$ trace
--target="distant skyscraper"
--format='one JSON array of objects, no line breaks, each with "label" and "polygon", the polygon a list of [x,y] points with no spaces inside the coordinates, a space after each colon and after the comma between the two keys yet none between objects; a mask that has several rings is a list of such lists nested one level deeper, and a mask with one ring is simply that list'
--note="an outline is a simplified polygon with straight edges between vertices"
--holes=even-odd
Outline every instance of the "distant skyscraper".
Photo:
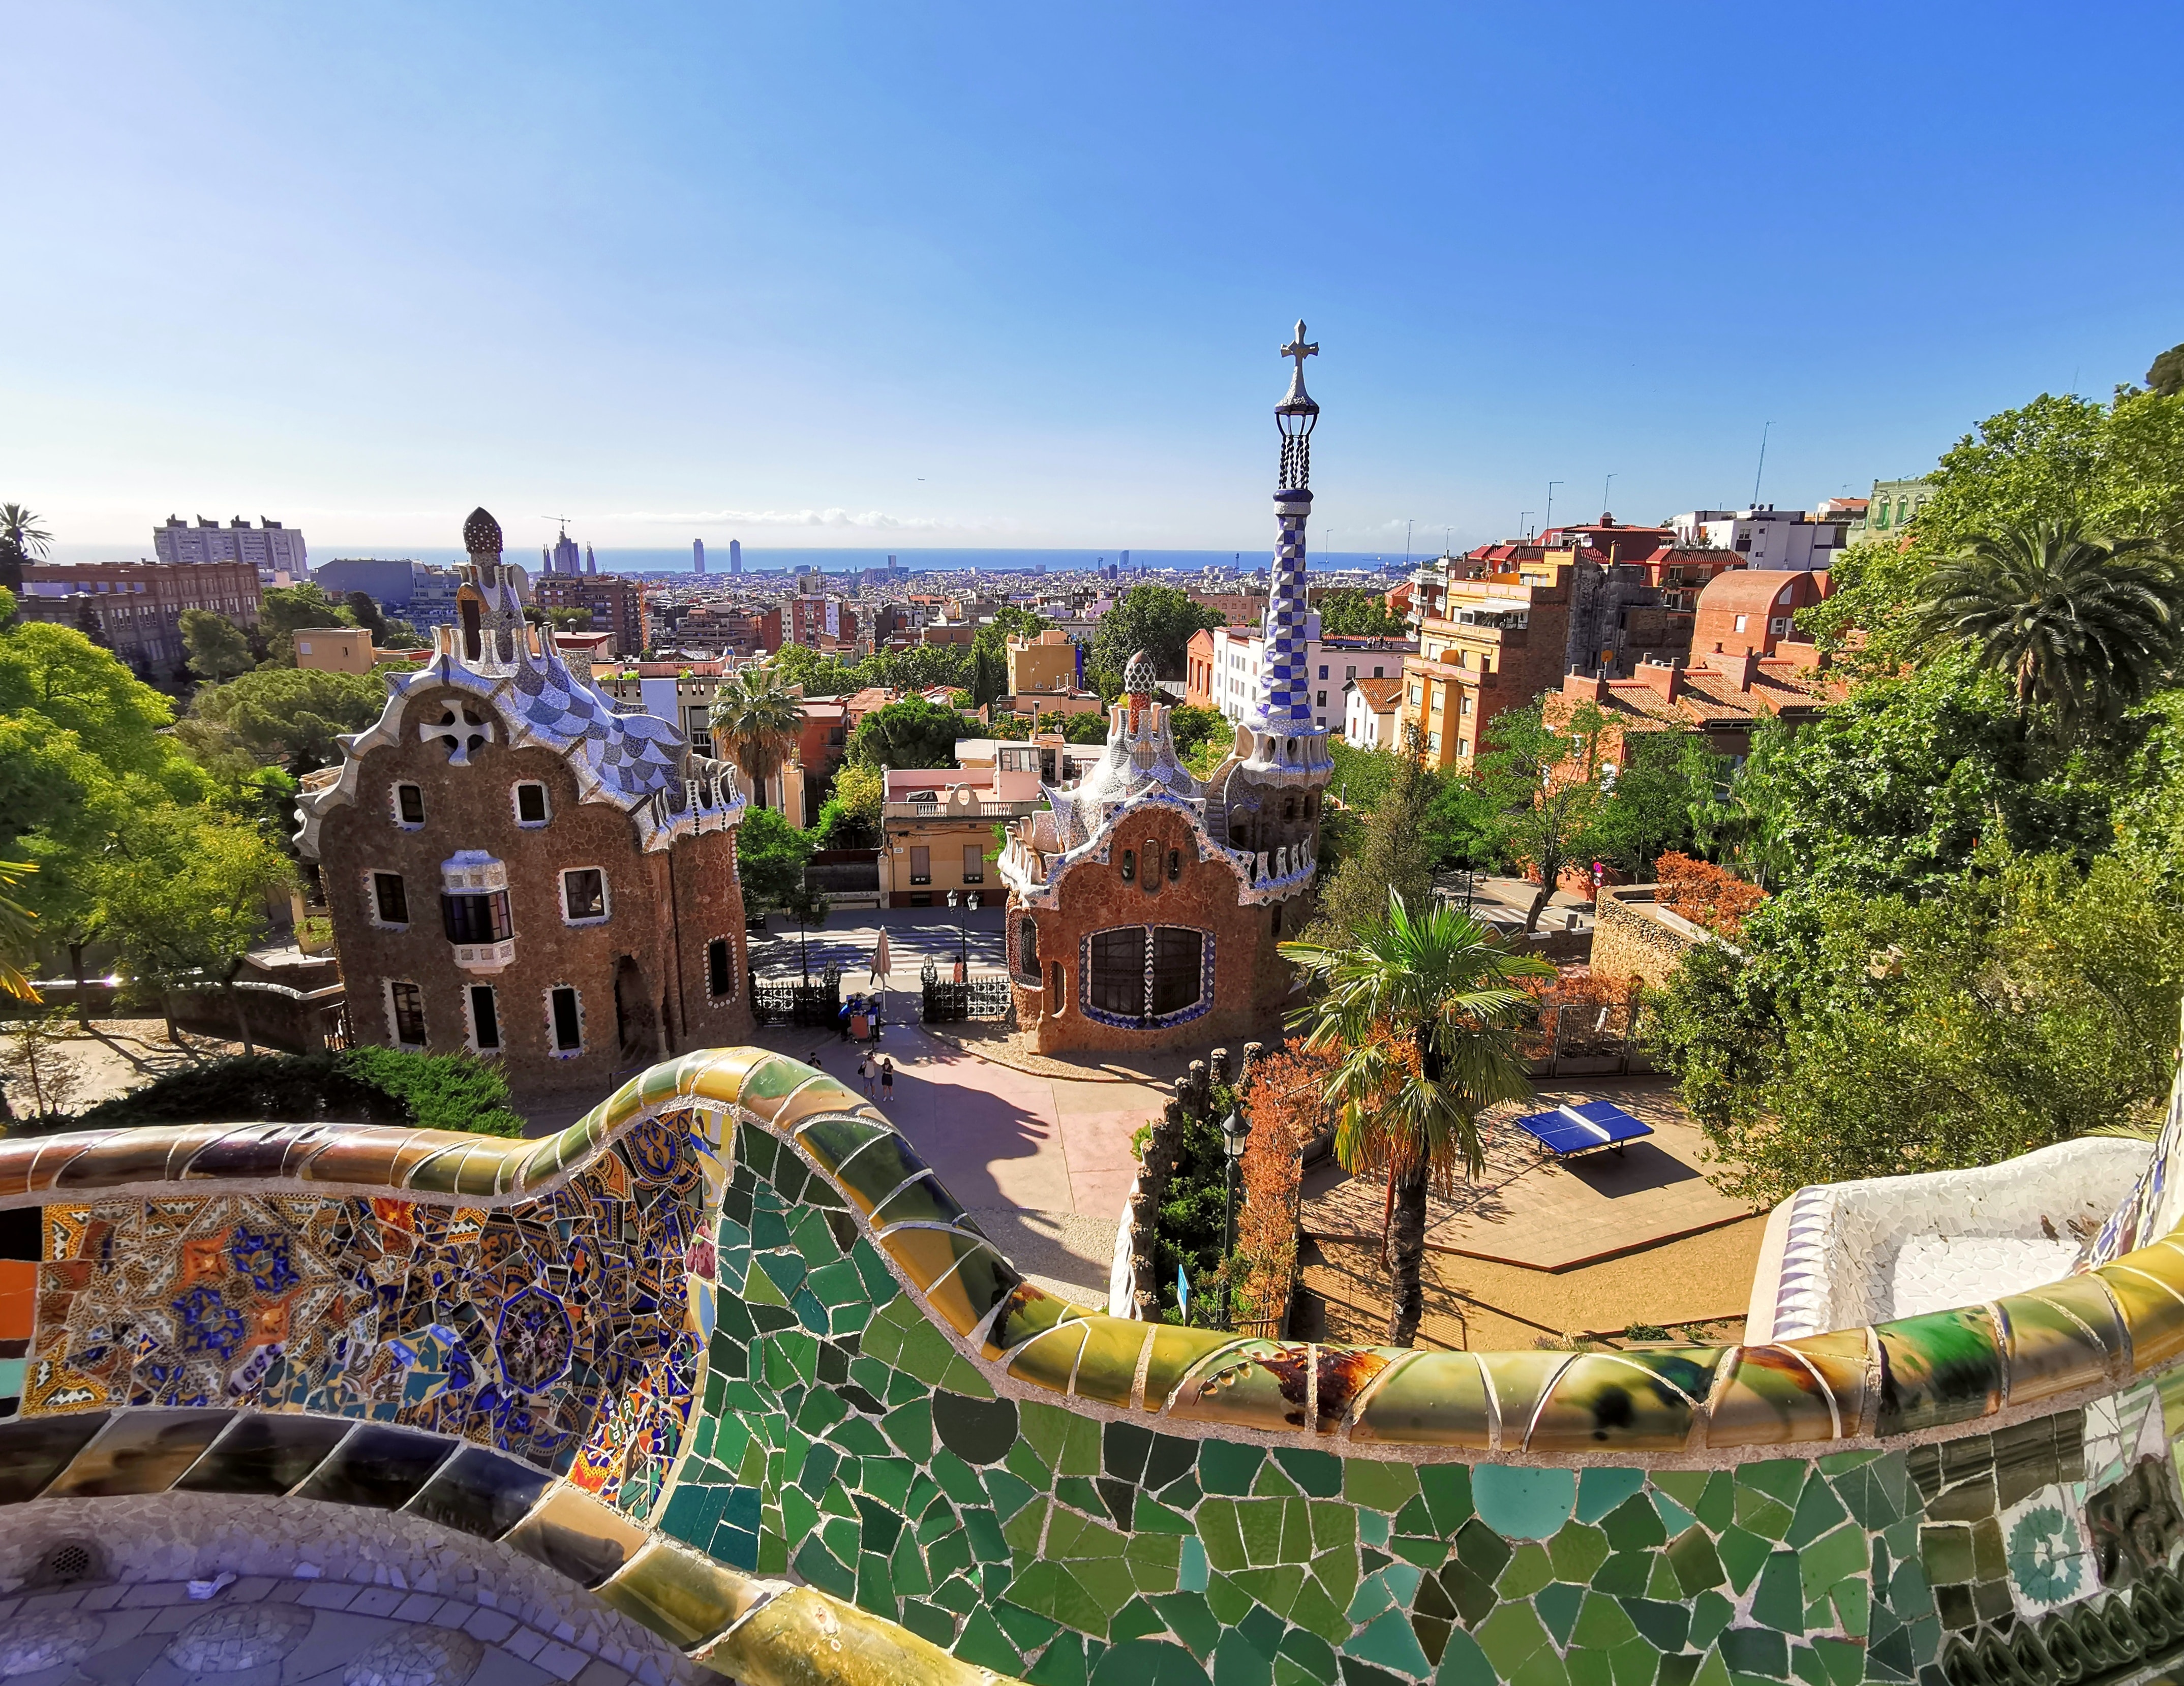
[{"label": "distant skyscraper", "polygon": [[694,569],[695,575],[702,576],[706,573],[705,549],[702,538],[696,538],[693,542]]},{"label": "distant skyscraper", "polygon": [[729,548],[730,576],[739,576],[742,572],[742,557],[739,540],[732,538]]},{"label": "distant skyscraper", "polygon": [[588,543],[585,547],[585,571],[588,575],[597,576],[596,560],[591,546]]},{"label": "distant skyscraper", "polygon": [[570,539],[563,527],[551,552],[549,561],[549,571],[571,576],[577,576],[581,572],[579,548]]},{"label": "distant skyscraper", "polygon": [[225,561],[248,562],[256,569],[262,586],[308,578],[308,553],[300,531],[266,519],[259,527],[237,515],[226,529],[214,521],[200,516],[194,528],[172,515],[164,526],[153,529],[155,554],[160,561],[171,564],[205,564]]}]

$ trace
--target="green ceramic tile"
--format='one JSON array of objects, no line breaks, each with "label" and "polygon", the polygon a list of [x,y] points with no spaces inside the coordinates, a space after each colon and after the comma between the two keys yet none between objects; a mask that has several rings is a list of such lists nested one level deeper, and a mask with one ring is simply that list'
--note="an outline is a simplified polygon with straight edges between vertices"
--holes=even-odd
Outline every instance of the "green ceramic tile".
[{"label": "green ceramic tile", "polygon": [[1633,1598],[1618,1600],[1620,1606],[1639,1633],[1653,1647],[1666,1653],[1683,1650],[1690,1630],[1691,1610],[1683,1603]]},{"label": "green ceramic tile", "polygon": [[1279,1498],[1299,1495],[1301,1490],[1276,1461],[1270,1461],[1262,1464],[1253,1480],[1251,1496],[1265,1498]]},{"label": "green ceramic tile", "polygon": [[1757,1628],[1733,1628],[1721,1633],[1719,1643],[1720,1655],[1732,1674],[1757,1675],[1780,1681],[1787,1676],[1787,1644],[1783,1634]]},{"label": "green ceramic tile", "polygon": [[1609,1544],[1603,1530],[1574,1521],[1564,1526],[1548,1543],[1549,1554],[1557,1579],[1579,1584],[1588,1581],[1609,1553]]},{"label": "green ceramic tile", "polygon": [[1152,1597],[1151,1603],[1168,1628],[1202,1663],[1210,1659],[1221,1637],[1221,1628],[1201,1594],[1180,1592]]},{"label": "green ceramic tile", "polygon": [[1301,1565],[1284,1565],[1265,1568],[1251,1568],[1239,1572],[1233,1578],[1236,1585],[1272,1611],[1286,1618],[1304,1583],[1306,1572]]},{"label": "green ceramic tile", "polygon": [[1685,1598],[1693,1597],[1703,1589],[1720,1585],[1728,1579],[1712,1540],[1700,1529],[1694,1527],[1673,1541],[1664,1549],[1666,1556]]},{"label": "green ceramic tile", "polygon": [[1582,1588],[1558,1581],[1541,1589],[1532,1600],[1535,1610],[1557,1644],[1567,1644],[1585,1594]]},{"label": "green ceramic tile", "polygon": [[1434,1686],[1496,1686],[1497,1679],[1492,1664],[1473,1635],[1459,1628],[1450,1634],[1444,1654],[1435,1674]]},{"label": "green ceramic tile", "polygon": [[1565,1653],[1564,1659],[1572,1686],[1613,1686],[1613,1667],[1606,1651],[1574,1646]]},{"label": "green ceramic tile", "polygon": [[1515,1548],[1507,1566],[1496,1583],[1496,1591],[1504,1599],[1525,1599],[1553,1580],[1552,1565],[1545,1549],[1535,1542],[1522,1542]]},{"label": "green ceramic tile", "polygon": [[1242,1495],[1249,1493],[1252,1480],[1266,1455],[1264,1448],[1212,1439],[1202,1442],[1199,1456],[1199,1482],[1206,1493]]},{"label": "green ceramic tile", "polygon": [[[1666,1544],[1669,1535],[1656,1509],[1642,1496],[1635,1494],[1607,1512],[1599,1522],[1611,1548],[1617,1552],[1652,1550]],[[1580,1483],[1580,1509],[1587,1489]]]},{"label": "green ceramic tile", "polygon": [[962,1634],[954,1648],[956,1655],[971,1663],[1009,1676],[1021,1676],[1026,1668],[1023,1656],[1011,1641],[991,1612],[983,1609],[973,1611],[964,1623]]},{"label": "green ceramic tile", "polygon": [[1354,1633],[1340,1648],[1344,1653],[1413,1678],[1425,1678],[1432,1669],[1409,1622],[1400,1611],[1390,1611]]},{"label": "green ceramic tile", "polygon": [[1619,1601],[1592,1591],[1585,1594],[1571,1638],[1573,1644],[1607,1650],[1638,1636],[1638,1631]]},{"label": "green ceramic tile", "polygon": [[1798,1499],[1793,1519],[1785,1543],[1794,1548],[1802,1548],[1846,1519],[1848,1512],[1829,1483],[1816,1472],[1807,1481]]},{"label": "green ceramic tile", "polygon": [[1653,1559],[1652,1554],[1642,1551],[1613,1552],[1592,1577],[1589,1583],[1593,1589],[1609,1595],[1632,1596],[1642,1594],[1646,1588],[1648,1572]]},{"label": "green ceramic tile", "polygon": [[1782,1550],[1770,1554],[1762,1569],[1750,1605],[1752,1619],[1763,1625],[1789,1633],[1802,1633],[1805,1628],[1805,1600],[1800,1587],[1798,1553]]},{"label": "green ceramic tile", "polygon": [[1613,1648],[1610,1653],[1614,1686],[1653,1686],[1662,1661],[1660,1654],[1641,1638],[1632,1639]]},{"label": "green ceramic tile", "polygon": [[1733,1589],[1740,1594],[1747,1589],[1766,1560],[1771,1548],[1768,1539],[1736,1526],[1723,1531],[1717,1543],[1717,1549]]},{"label": "green ceramic tile", "polygon": [[1740,1484],[1736,1489],[1734,1511],[1736,1525],[1774,1542],[1783,1540],[1793,1520],[1791,1507],[1753,1487]]},{"label": "green ceramic tile", "polygon": [[1307,1573],[1289,1609],[1289,1618],[1297,1627],[1314,1633],[1331,1644],[1340,1643],[1352,1630],[1346,1611],[1351,1589],[1343,1584],[1329,1589],[1317,1576]]},{"label": "green ceramic tile", "polygon": [[1087,1686],[1089,1677],[1083,1635],[1073,1633],[1061,1633],[1047,1647],[1038,1662],[1025,1677],[1028,1686]]},{"label": "green ceramic tile", "polygon": [[1868,1634],[1870,1618],[1870,1589],[1863,1579],[1847,1578],[1838,1582],[1830,1589],[1830,1598],[1835,1610],[1838,1623],[1846,1634],[1863,1638]]},{"label": "green ceramic tile", "polygon": [[1363,1459],[1343,1459],[1343,1495],[1351,1505],[1391,1514],[1419,1493],[1418,1469],[1410,1465]]},{"label": "green ceramic tile", "polygon": [[1550,1643],[1546,1629],[1528,1602],[1513,1601],[1502,1604],[1474,1630],[1474,1634],[1500,1680],[1510,1681],[1520,1667]]},{"label": "green ceramic tile", "polygon": [[1801,1555],[1804,1595],[1808,1600],[1820,1598],[1840,1580],[1861,1573],[1868,1566],[1868,1544],[1866,1535],[1853,1524],[1848,1523],[1807,1546]]},{"label": "green ceramic tile", "polygon": [[1708,1646],[1733,1617],[1736,1607],[1719,1593],[1708,1590],[1692,1600],[1692,1618],[1688,1643],[1693,1650],[1702,1650]]},{"label": "green ceramic tile", "polygon": [[1260,1650],[1240,1629],[1225,1633],[1217,1644],[1212,1659],[1212,1676],[1214,1686],[1274,1686],[1273,1658]]}]

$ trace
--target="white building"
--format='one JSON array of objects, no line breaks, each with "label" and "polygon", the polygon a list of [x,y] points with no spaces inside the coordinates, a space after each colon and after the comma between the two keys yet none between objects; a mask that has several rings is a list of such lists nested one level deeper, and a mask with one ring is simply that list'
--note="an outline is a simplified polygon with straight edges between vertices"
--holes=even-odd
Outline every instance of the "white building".
[{"label": "white building", "polygon": [[[1348,638],[1322,642],[1320,616],[1316,611],[1307,615],[1306,649],[1307,684],[1316,726],[1322,730],[1342,730],[1346,704],[1342,689],[1351,679],[1400,676],[1404,655],[1418,651],[1416,642]],[[1213,704],[1231,721],[1243,721],[1254,702],[1262,633],[1259,627],[1216,627],[1211,633],[1213,646],[1211,692]]]},{"label": "white building", "polygon": [[1768,570],[1825,570],[1845,542],[1848,520],[1817,520],[1802,510],[1778,510],[1772,505],[1756,505],[1736,510],[1701,509],[1679,515],[1673,523],[1680,546],[1732,550],[1747,556],[1750,568]]},{"label": "white building", "polygon": [[309,578],[307,548],[302,532],[267,519],[259,526],[237,516],[227,527],[200,516],[194,526],[171,515],[166,525],[153,529],[154,551],[159,561],[170,564],[198,564],[228,561],[247,562],[257,570],[261,586],[287,587]]},{"label": "white building", "polygon": [[1345,682],[1344,739],[1354,748],[1368,750],[1393,746],[1403,683],[1400,671],[1379,677],[1360,677]]}]

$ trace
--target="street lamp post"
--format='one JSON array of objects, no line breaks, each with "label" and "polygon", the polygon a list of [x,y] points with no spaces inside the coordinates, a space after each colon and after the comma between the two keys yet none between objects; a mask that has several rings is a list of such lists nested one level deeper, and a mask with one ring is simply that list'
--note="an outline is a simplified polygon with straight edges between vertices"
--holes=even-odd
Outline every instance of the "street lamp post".
[{"label": "street lamp post", "polygon": [[981,904],[981,893],[975,889],[960,896],[957,891],[951,889],[947,893],[947,903],[951,910],[958,910],[959,947],[958,982],[967,983],[967,935],[961,909],[966,908],[971,911],[977,911]]},{"label": "street lamp post", "polygon": [[[1239,1166],[1246,1144],[1250,1127],[1239,1110],[1233,1109],[1219,1125],[1224,1147],[1224,1236],[1223,1260],[1224,1276],[1232,1271],[1236,1229],[1235,1186]],[[1233,1326],[1234,1282],[1229,1277],[1223,1312],[1223,1327]]]}]

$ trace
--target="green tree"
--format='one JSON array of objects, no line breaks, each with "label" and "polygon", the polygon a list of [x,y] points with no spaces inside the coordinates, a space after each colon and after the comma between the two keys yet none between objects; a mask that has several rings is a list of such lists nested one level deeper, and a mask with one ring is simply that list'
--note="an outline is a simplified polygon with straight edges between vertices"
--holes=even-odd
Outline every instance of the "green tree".
[{"label": "green tree", "polygon": [[409,620],[391,618],[386,620],[384,636],[379,641],[383,648],[390,649],[418,649],[426,648],[428,642]]},{"label": "green tree", "polygon": [[1388,609],[1384,594],[1360,588],[1341,587],[1325,590],[1315,594],[1314,605],[1320,615],[1323,636],[1389,638],[1401,637],[1407,630],[1405,620]]},{"label": "green tree", "polygon": [[1223,615],[1192,600],[1184,591],[1165,586],[1141,585],[1128,588],[1100,618],[1091,652],[1091,665],[1119,680],[1132,654],[1141,649],[1147,652],[1158,677],[1176,679],[1185,671],[1187,644],[1196,632],[1227,624]]},{"label": "green tree", "polygon": [[1909,537],[1853,546],[1832,565],[1830,598],[1798,614],[1798,624],[1866,671],[1886,672],[1918,654],[1920,640],[1916,623],[1928,574],[1975,535],[2050,521],[2076,520],[2086,531],[2148,536],[2175,549],[2184,544],[2184,396],[2126,390],[2110,405],[2076,397],[2042,396],[2025,406],[1989,417],[1943,455]]},{"label": "green tree", "polygon": [[1097,711],[1067,715],[1064,720],[1063,734],[1066,742],[1072,744],[1092,744],[1106,743],[1110,731],[1109,717],[1106,713]]},{"label": "green tree", "polygon": [[2009,676],[2021,720],[2038,704],[2048,709],[2055,735],[2065,737],[2087,722],[2110,723],[2126,704],[2140,701],[2174,670],[2184,596],[2174,564],[2152,540],[2111,540],[2086,534],[2075,520],[2060,518],[1974,535],[1926,577],[1916,626],[1928,638],[1964,644],[1979,664]]},{"label": "green tree", "polygon": [[[1339,855],[1332,877],[1327,880],[1308,935],[1314,942],[1334,946],[1355,938],[1385,921],[1391,893],[1409,907],[1424,908],[1430,904],[1435,850],[1426,818],[1437,792],[1435,776],[1422,763],[1414,731],[1406,750],[1384,752],[1385,777],[1368,810],[1339,809],[1323,804],[1322,859]],[[1334,821],[1331,839],[1326,816],[1333,813],[1355,816]]]},{"label": "green tree", "polygon": [[756,916],[775,909],[794,909],[805,894],[804,874],[814,843],[777,809],[764,809],[748,813],[737,829],[736,849],[738,867],[747,913]]},{"label": "green tree", "polygon": [[180,629],[187,654],[187,665],[199,678],[215,683],[249,671],[257,665],[246,636],[231,621],[212,611],[190,608],[179,615]]},{"label": "green tree", "polygon": [[1399,894],[1390,894],[1384,919],[1332,944],[1306,940],[1281,944],[1281,952],[1304,971],[1317,998],[1290,1016],[1308,1051],[1338,1054],[1324,1099],[1338,1115],[1334,1151],[1351,1175],[1386,1177],[1392,1285],[1387,1342],[1412,1345],[1424,1312],[1421,1277],[1429,1187],[1449,1188],[1459,1167],[1473,1176],[1484,1166],[1479,1115],[1498,1102],[1522,1099],[1532,1092],[1518,1050],[1519,1031],[1531,1000],[1525,980],[1553,975],[1546,961],[1507,952],[1490,929],[1446,906],[1414,915]]},{"label": "green tree", "polygon": [[293,635],[302,629],[356,625],[346,605],[335,604],[315,582],[306,582],[295,587],[270,588],[262,593],[259,632],[266,641],[269,663],[281,666],[294,666]]},{"label": "green tree", "polygon": [[821,849],[873,849],[881,844],[884,772],[880,767],[859,763],[847,763],[836,772],[831,791],[811,830],[816,846]]},{"label": "green tree", "polygon": [[229,747],[222,735],[259,762],[281,761],[295,772],[309,771],[338,759],[337,735],[362,732],[381,715],[388,693],[380,676],[268,666],[199,692],[182,730],[187,740],[203,754],[215,754]]},{"label": "green tree", "polygon": [[959,738],[976,730],[961,713],[914,697],[883,706],[866,715],[850,737],[845,756],[849,762],[898,769],[940,768],[956,765],[955,744]]},{"label": "green tree", "polygon": [[767,670],[777,674],[783,685],[800,687],[805,696],[813,698],[844,696],[862,687],[864,682],[857,668],[805,646],[789,644],[775,652],[766,664]]},{"label": "green tree", "polygon": [[[1593,831],[1592,845],[1599,855],[1635,879],[1650,879],[1654,860],[1665,850],[1684,849],[1692,842],[1692,805],[1700,791],[1693,783],[1696,769],[1688,751],[1700,749],[1709,764],[1714,760],[1702,740],[1681,732],[1626,732],[1623,738],[1624,762],[1611,780],[1602,770],[1602,798]],[[1708,765],[1706,793],[1711,795],[1712,765]]]},{"label": "green tree", "polygon": [[36,1004],[42,999],[29,976],[36,963],[36,914],[12,894],[38,870],[35,863],[0,860],[0,994]]},{"label": "green tree", "polygon": [[1746,959],[1712,948],[1686,957],[1649,1007],[1652,1038],[1722,1162],[1715,1179],[1737,1197],[1772,1204],[1804,1183],[1986,1165],[2107,1125],[2155,1119],[2170,1086],[2175,1023],[2184,983],[2184,905],[2173,886],[2115,854],[2100,858],[2088,869],[2055,856],[1995,858],[1989,872],[1958,878],[1944,893],[1922,901],[1836,892],[1801,907],[1769,904],[1745,923]]},{"label": "green tree", "polygon": [[2184,344],[2179,344],[2158,355],[2148,370],[2145,379],[2145,385],[2158,396],[2173,398],[2184,392]]},{"label": "green tree", "polygon": [[370,632],[375,643],[384,642],[387,631],[387,623],[378,603],[367,593],[359,589],[345,593],[342,605],[351,623]]},{"label": "green tree", "polygon": [[800,740],[804,722],[803,704],[781,673],[770,667],[746,667],[718,688],[708,721],[720,753],[734,762],[751,781],[757,808],[766,808],[766,782],[786,763]]},{"label": "green tree", "polygon": [[1581,704],[1562,726],[1548,722],[1537,703],[1498,714],[1485,731],[1488,751],[1478,759],[1479,786],[1495,811],[1499,853],[1513,869],[1536,871],[1540,881],[1527,915],[1526,932],[1534,932],[1567,865],[1590,860],[1602,805],[1599,745],[1606,720],[1595,704]]},{"label": "green tree", "polygon": [[234,985],[248,949],[267,930],[266,899],[293,886],[293,869],[276,843],[254,825],[220,815],[209,808],[169,804],[119,815],[109,848],[89,872],[104,935],[118,943],[131,978],[159,991],[170,1039],[175,1038],[174,994],[196,978],[218,985],[226,992],[247,1052],[254,1043]]}]

